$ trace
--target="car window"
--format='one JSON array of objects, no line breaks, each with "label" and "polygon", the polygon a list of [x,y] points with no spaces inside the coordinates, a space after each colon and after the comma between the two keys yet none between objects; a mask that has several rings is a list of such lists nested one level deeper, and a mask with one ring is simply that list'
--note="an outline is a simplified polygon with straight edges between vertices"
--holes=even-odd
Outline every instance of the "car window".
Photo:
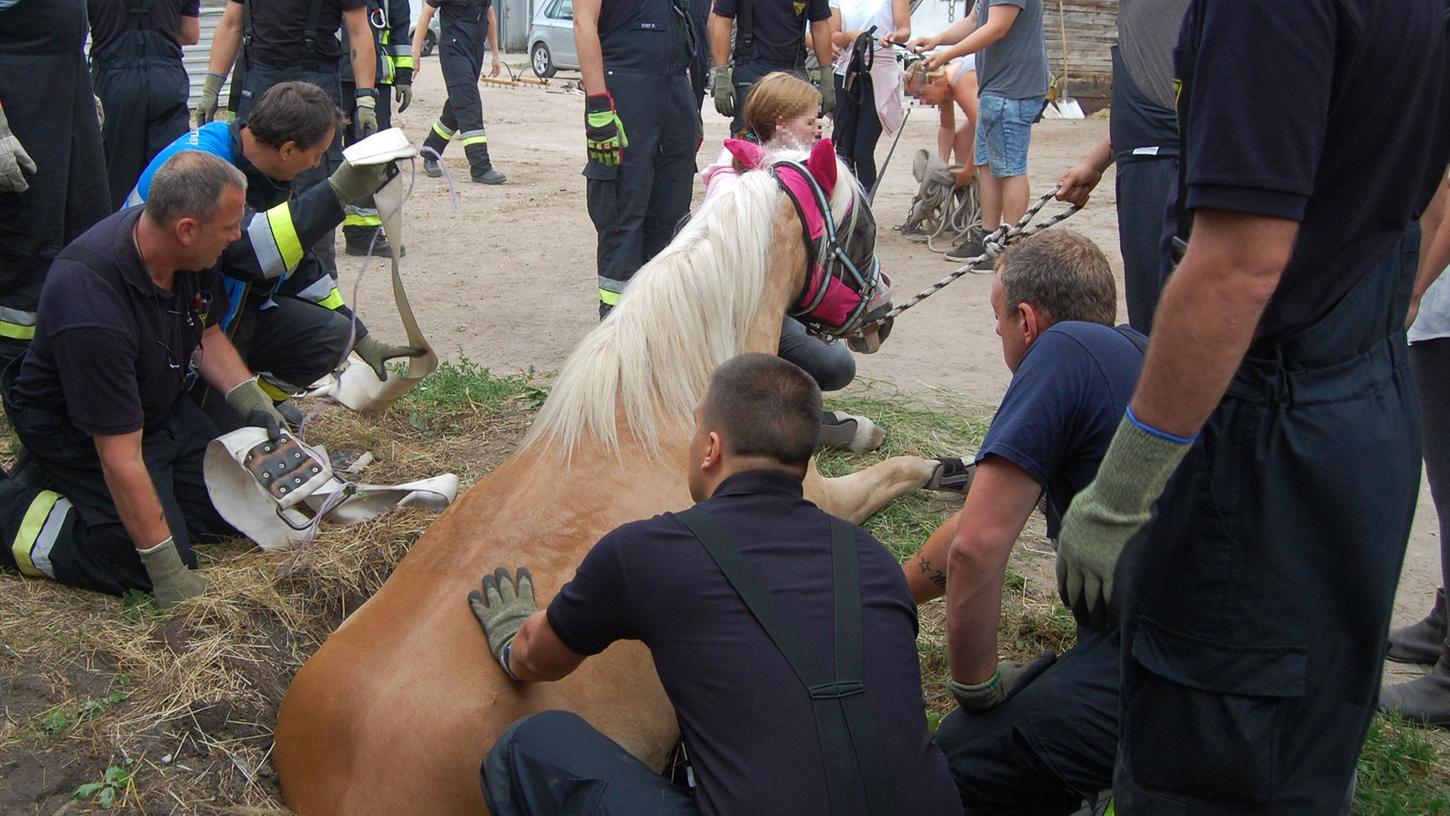
[{"label": "car window", "polygon": [[561,19],[568,20],[573,20],[572,0],[561,0],[556,7],[556,16]]}]

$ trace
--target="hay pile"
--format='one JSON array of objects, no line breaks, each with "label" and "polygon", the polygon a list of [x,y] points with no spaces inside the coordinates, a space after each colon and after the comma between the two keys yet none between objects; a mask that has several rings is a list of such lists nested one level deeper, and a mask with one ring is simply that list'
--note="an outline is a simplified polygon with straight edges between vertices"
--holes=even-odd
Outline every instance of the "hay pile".
[{"label": "hay pile", "polygon": [[[265,553],[239,541],[202,546],[198,552],[210,592],[172,613],[159,614],[146,595],[117,599],[0,572],[0,753],[0,813],[88,812],[111,800],[113,812],[285,814],[268,760],[277,708],[294,672],[347,614],[372,595],[435,516],[421,511],[401,510],[353,527],[328,526],[302,554]],[[378,418],[359,417],[337,408],[319,416],[307,428],[307,438],[333,449],[366,449],[378,460],[363,474],[366,481],[397,482],[452,470],[469,486],[512,451],[532,416],[531,395],[513,395],[489,404],[412,401]],[[85,802],[71,799],[78,785],[97,783]]]}]

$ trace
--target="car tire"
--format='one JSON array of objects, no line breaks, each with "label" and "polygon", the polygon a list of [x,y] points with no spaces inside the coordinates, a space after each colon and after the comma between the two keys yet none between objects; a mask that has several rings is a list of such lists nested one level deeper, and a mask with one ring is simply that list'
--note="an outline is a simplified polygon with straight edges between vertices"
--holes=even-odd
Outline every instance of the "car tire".
[{"label": "car tire", "polygon": [[535,43],[530,52],[530,64],[533,71],[539,78],[546,79],[553,77],[557,72],[557,67],[553,62],[551,53],[548,47],[543,41]]},{"label": "car tire", "polygon": [[437,45],[437,37],[432,30],[427,30],[425,35],[421,53],[422,56],[431,56]]}]

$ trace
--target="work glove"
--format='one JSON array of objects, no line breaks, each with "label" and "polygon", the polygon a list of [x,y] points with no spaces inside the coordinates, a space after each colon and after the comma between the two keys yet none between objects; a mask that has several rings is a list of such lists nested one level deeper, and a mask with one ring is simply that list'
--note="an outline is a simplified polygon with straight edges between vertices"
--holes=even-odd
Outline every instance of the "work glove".
[{"label": "work glove", "polygon": [[208,589],[208,584],[200,575],[188,568],[179,556],[173,537],[169,537],[149,549],[139,551],[140,558],[151,582],[153,597],[158,608],[165,609],[187,599],[200,595]]},{"label": "work glove", "polygon": [[588,158],[607,166],[614,166],[621,163],[623,149],[627,148],[629,143],[622,122],[614,108],[613,96],[607,93],[588,96],[586,100],[586,144]]},{"label": "work glove", "polygon": [[735,106],[733,76],[733,69],[730,64],[712,68],[711,75],[711,95],[714,101],[715,108],[720,115],[727,117],[733,117],[735,113]]},{"label": "work glove", "polygon": [[821,108],[822,115],[828,115],[833,113],[836,101],[835,96],[834,75],[832,71],[823,69],[818,86],[822,101]]},{"label": "work glove", "polygon": [[104,129],[105,117],[104,106],[99,96],[93,94],[94,102],[99,126]]},{"label": "work glove", "polygon": [[396,107],[397,112],[401,113],[409,107],[413,96],[412,83],[413,70],[405,68],[396,70],[394,84]]},{"label": "work glove", "polygon": [[537,611],[531,576],[526,568],[519,568],[515,576],[511,576],[506,568],[499,568],[492,574],[484,576],[481,591],[470,592],[468,600],[471,610],[483,628],[491,652],[509,676],[518,679],[509,666],[509,651],[512,642],[530,615]]},{"label": "work glove", "polygon": [[35,175],[37,167],[23,146],[11,131],[3,107],[0,107],[0,192],[23,193],[30,187],[21,170]]},{"label": "work glove", "polygon": [[192,110],[191,124],[194,129],[199,128],[213,120],[218,108],[218,98],[221,87],[226,78],[223,74],[208,72],[204,80],[202,91],[198,99],[197,106]]},{"label": "work glove", "polygon": [[372,368],[381,381],[387,381],[388,375],[385,364],[388,360],[407,357],[412,358],[420,357],[427,353],[426,349],[414,347],[389,345],[375,339],[370,333],[355,341],[353,350]]},{"label": "work glove", "polygon": [[354,123],[354,130],[356,138],[360,140],[375,133],[379,128],[376,110],[377,100],[375,89],[358,89],[355,100]]},{"label": "work glove", "polygon": [[1194,440],[1175,437],[1149,428],[1137,420],[1129,407],[1092,482],[1073,498],[1060,532],[1056,564],[1060,597],[1081,624],[1101,629],[1109,620],[1108,607],[1112,597],[1115,566],[1126,544],[1151,519],[1151,509]]},{"label": "work glove", "polygon": [[287,421],[277,409],[271,398],[262,389],[255,376],[233,387],[225,396],[225,402],[243,418],[244,425],[265,428],[269,439],[275,441],[281,437]]},{"label": "work glove", "polygon": [[973,712],[985,711],[1003,703],[1051,667],[1058,657],[1055,653],[1046,652],[1025,664],[1015,661],[1002,662],[989,680],[976,684],[963,684],[951,679],[948,686],[961,708]]},{"label": "work glove", "polygon": [[340,203],[346,206],[357,200],[373,194],[387,182],[390,163],[355,165],[345,160],[328,178],[328,183],[333,189]]}]

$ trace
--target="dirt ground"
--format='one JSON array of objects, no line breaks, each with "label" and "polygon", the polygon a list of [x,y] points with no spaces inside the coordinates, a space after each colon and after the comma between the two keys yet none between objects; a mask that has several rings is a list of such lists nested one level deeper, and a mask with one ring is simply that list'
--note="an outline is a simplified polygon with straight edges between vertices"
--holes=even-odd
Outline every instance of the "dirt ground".
[{"label": "dirt ground", "polygon": [[[405,270],[413,304],[426,334],[442,356],[465,356],[498,372],[555,370],[596,319],[593,251],[596,237],[584,207],[582,96],[559,87],[569,76],[561,74],[551,89],[483,87],[484,109],[493,160],[509,181],[499,188],[470,184],[462,150],[449,150],[444,161],[455,184],[456,205],[446,182],[419,175],[406,212]],[[988,301],[990,276],[968,275],[899,319],[889,340],[877,355],[860,357],[858,387],[889,384],[924,399],[995,406],[1011,377],[1001,358]],[[1396,608],[1395,624],[1416,620],[1427,609],[1439,580],[1439,538],[1427,487],[1423,488]],[[878,194],[874,213],[883,227],[901,224],[916,186],[909,169],[914,151],[935,144],[936,111],[919,107],[911,114]],[[1031,157],[1034,193],[1042,193],[1106,131],[1106,121],[1044,121],[1034,129]],[[933,282],[954,268],[940,257],[884,228],[877,249],[901,300]],[[353,293],[361,260],[342,258],[344,294],[384,336],[399,337],[385,267],[371,264],[359,291]],[[1122,283],[1111,170],[1088,207],[1064,224],[1099,243]],[[424,58],[411,108],[394,119],[419,144],[446,98],[435,59]],[[718,155],[728,124],[706,101],[701,167]],[[886,157],[890,141],[882,139],[877,163]]]}]

